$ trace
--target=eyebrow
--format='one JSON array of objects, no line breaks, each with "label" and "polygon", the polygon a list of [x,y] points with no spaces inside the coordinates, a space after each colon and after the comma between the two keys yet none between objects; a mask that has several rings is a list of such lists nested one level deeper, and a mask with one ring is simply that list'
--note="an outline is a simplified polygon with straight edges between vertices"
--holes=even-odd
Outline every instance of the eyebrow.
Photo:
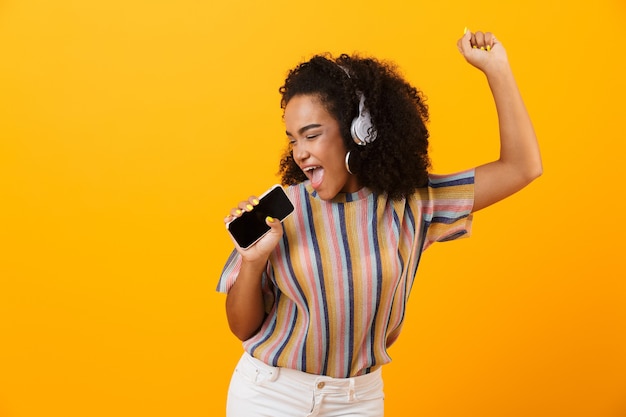
[{"label": "eyebrow", "polygon": [[[321,124],[310,124],[303,127],[298,130],[298,134],[300,134],[300,135],[307,131],[311,129],[318,128],[322,126]],[[286,135],[289,136],[294,136],[288,131],[286,131]]]}]

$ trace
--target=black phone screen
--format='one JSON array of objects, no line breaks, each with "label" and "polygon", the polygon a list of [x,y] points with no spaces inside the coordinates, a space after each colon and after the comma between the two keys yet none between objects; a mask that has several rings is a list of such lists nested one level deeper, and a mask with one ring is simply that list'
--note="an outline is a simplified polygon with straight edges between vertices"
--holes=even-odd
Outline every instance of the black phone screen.
[{"label": "black phone screen", "polygon": [[282,221],[295,210],[293,205],[285,193],[281,186],[277,185],[268,190],[259,200],[259,204],[254,207],[252,211],[244,213],[239,217],[230,222],[227,226],[230,233],[240,246],[245,249],[251,246],[270,230],[265,220],[268,216]]}]

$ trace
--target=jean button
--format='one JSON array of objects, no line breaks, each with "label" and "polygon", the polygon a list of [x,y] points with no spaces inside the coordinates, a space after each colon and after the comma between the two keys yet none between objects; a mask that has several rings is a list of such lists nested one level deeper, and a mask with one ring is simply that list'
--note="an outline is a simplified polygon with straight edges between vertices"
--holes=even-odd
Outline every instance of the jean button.
[{"label": "jean button", "polygon": [[320,389],[324,388],[325,384],[324,382],[320,382],[317,384],[317,388]]}]

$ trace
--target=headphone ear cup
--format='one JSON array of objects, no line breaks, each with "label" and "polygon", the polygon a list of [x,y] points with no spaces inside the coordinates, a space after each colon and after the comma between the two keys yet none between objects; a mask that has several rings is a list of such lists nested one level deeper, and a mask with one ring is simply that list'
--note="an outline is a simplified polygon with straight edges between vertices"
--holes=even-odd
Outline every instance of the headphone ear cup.
[{"label": "headphone ear cup", "polygon": [[372,123],[370,115],[364,105],[364,95],[359,94],[360,101],[359,104],[359,115],[355,118],[353,120],[351,124],[351,134],[355,143],[362,146],[372,142],[376,139],[377,133]]},{"label": "headphone ear cup", "polygon": [[362,118],[360,116],[353,119],[351,126],[351,134],[354,142],[358,145],[364,146],[368,143],[367,140],[368,138],[367,129],[364,129],[363,125],[364,126]]}]

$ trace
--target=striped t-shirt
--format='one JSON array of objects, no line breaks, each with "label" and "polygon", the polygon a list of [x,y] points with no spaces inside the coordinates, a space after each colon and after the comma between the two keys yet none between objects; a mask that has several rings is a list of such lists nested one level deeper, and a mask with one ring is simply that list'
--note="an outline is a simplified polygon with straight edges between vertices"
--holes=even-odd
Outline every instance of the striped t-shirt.
[{"label": "striped t-shirt", "polygon": [[[307,182],[285,188],[296,209],[285,221],[283,238],[271,255],[263,278],[268,315],[258,332],[242,344],[248,353],[270,365],[291,368],[310,373],[342,378],[366,374],[389,362],[387,348],[398,338],[403,322],[406,303],[415,277],[421,254],[432,242],[451,240],[470,233],[474,191],[474,171],[444,176],[431,175],[429,185],[408,198],[395,201],[364,188],[354,193],[341,193],[331,201],[323,201]],[[234,250],[224,268],[217,287],[219,292],[227,292],[236,280],[241,262],[241,256]]]}]

